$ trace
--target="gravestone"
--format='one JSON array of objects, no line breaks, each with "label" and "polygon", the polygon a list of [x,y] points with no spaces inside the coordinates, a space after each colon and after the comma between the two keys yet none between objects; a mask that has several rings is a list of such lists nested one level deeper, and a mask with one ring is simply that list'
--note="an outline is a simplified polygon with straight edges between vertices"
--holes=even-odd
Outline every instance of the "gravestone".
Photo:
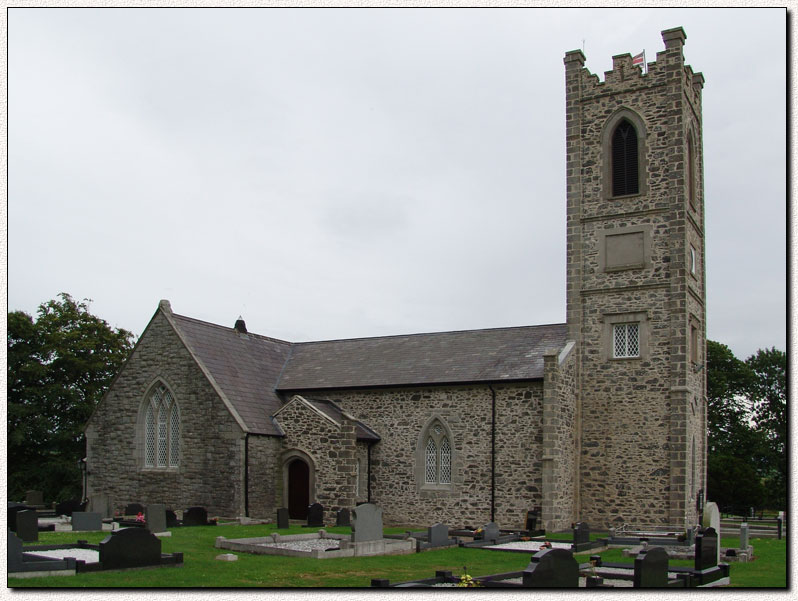
[{"label": "gravestone", "polygon": [[71,516],[76,511],[84,511],[86,507],[87,503],[81,503],[78,499],[70,499],[56,504],[55,512],[57,516]]},{"label": "gravestone", "polygon": [[104,569],[116,569],[157,565],[161,563],[161,541],[154,534],[143,528],[123,528],[112,532],[109,536],[99,543],[99,559]]},{"label": "gravestone", "polygon": [[9,573],[23,571],[23,548],[22,541],[18,538],[14,532],[9,530],[8,532],[7,545],[7,568]]},{"label": "gravestone", "polygon": [[663,588],[668,586],[668,553],[663,547],[653,547],[639,553],[635,559],[634,566],[633,586],[636,588]]},{"label": "gravestone", "polygon": [[539,517],[539,512],[535,509],[527,512],[525,527],[526,531],[532,532],[537,530],[537,524]]},{"label": "gravestone", "polygon": [[500,530],[497,524],[493,522],[489,522],[483,526],[479,538],[486,541],[495,541],[499,538],[500,534]]},{"label": "gravestone", "polygon": [[448,531],[448,526],[443,524],[438,523],[428,528],[427,543],[428,541],[429,546],[435,547],[440,546],[445,546],[449,544]]},{"label": "gravestone", "polygon": [[279,508],[277,511],[277,529],[286,529],[290,527],[289,520],[289,512],[287,508]]},{"label": "gravestone", "polygon": [[[713,529],[716,533],[720,533],[720,512],[716,503],[712,502],[705,502],[702,526],[706,529],[708,527]],[[718,544],[717,549],[716,565],[720,560],[720,547]]]},{"label": "gravestone", "polygon": [[26,493],[26,497],[25,504],[27,505],[40,506],[44,504],[43,495],[42,491],[32,490],[27,490]]},{"label": "gravestone", "polygon": [[73,531],[97,531],[102,530],[102,518],[100,514],[95,512],[73,512],[71,522]]},{"label": "gravestone", "polygon": [[151,532],[156,533],[166,532],[167,529],[166,516],[166,508],[164,504],[148,504],[146,508],[145,517],[145,528]]},{"label": "gravestone", "polygon": [[8,520],[8,528],[15,532],[17,531],[17,514],[22,511],[34,510],[33,508],[26,505],[15,503],[8,503],[8,512],[7,516]]},{"label": "gravestone", "polygon": [[716,531],[712,528],[705,528],[696,536],[695,553],[695,561],[694,566],[695,570],[699,571],[716,567],[719,561],[719,543]]},{"label": "gravestone", "polygon": [[351,518],[349,509],[345,508],[339,510],[336,514],[336,526],[351,526]]},{"label": "gravestone", "polygon": [[168,508],[165,512],[166,525],[167,529],[177,527],[180,525],[175,512]]},{"label": "gravestone", "polygon": [[99,513],[102,518],[109,518],[113,517],[112,514],[110,498],[108,494],[96,494],[98,495],[93,495],[89,502],[89,506],[88,507],[89,511]]},{"label": "gravestone", "polygon": [[126,506],[124,513],[125,516],[136,516],[140,513],[144,514],[143,513],[145,510],[144,506],[138,503],[131,503]]},{"label": "gravestone", "polygon": [[524,587],[541,588],[577,588],[579,584],[579,564],[568,549],[546,549],[538,552],[531,558],[531,562],[523,572],[522,580]]},{"label": "gravestone", "polygon": [[182,522],[184,526],[203,526],[208,524],[207,515],[207,510],[203,507],[192,507],[184,512]]},{"label": "gravestone", "polygon": [[578,522],[573,529],[573,543],[575,551],[580,551],[590,546],[590,532],[589,525],[585,522]]},{"label": "gravestone", "polygon": [[21,540],[27,542],[38,541],[38,513],[34,510],[23,510],[16,513],[16,534]]},{"label": "gravestone", "polygon": [[308,507],[307,522],[307,527],[320,527],[324,526],[324,510],[322,505],[318,503],[314,503]]},{"label": "gravestone", "polygon": [[749,527],[747,523],[743,522],[740,527],[740,543],[739,548],[744,551],[748,549],[749,543]]},{"label": "gravestone", "polygon": [[361,542],[379,540],[383,539],[383,530],[382,509],[374,504],[367,503],[358,506],[351,511],[352,525],[352,542]]}]

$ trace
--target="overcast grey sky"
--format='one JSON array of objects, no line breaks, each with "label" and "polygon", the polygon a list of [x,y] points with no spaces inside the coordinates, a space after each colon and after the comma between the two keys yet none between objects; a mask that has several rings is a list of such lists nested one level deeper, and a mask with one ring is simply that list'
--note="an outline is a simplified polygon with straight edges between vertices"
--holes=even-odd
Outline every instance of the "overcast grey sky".
[{"label": "overcast grey sky", "polygon": [[682,25],[686,32],[685,61],[703,74],[708,320],[709,338],[728,344],[741,359],[763,347],[786,348],[786,55],[785,9],[18,9],[9,9],[8,251],[8,307],[34,314],[38,305],[62,292],[93,299],[91,312],[140,336],[161,298],[170,298],[174,312],[229,326],[242,314],[250,331],[294,341],[553,323],[565,320],[565,228],[564,53],[584,46],[588,68],[602,77],[614,54],[645,52],[650,62],[663,47],[659,31]]}]

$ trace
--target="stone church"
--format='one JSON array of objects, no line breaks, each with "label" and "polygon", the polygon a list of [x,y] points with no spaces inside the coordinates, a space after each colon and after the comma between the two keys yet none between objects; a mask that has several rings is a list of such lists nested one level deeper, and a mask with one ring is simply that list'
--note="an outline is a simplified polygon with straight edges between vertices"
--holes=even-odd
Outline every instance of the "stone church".
[{"label": "stone church", "polygon": [[582,50],[565,53],[567,173],[567,321],[560,324],[296,343],[248,332],[242,319],[227,327],[176,314],[163,300],[87,425],[87,497],[108,499],[115,509],[130,503],[164,503],[176,510],[205,505],[211,515],[274,518],[277,508],[288,507],[291,517],[302,518],[311,502],[323,504],[328,522],[337,510],[368,501],[381,506],[386,524],[425,526],[439,521],[457,527],[494,521],[504,528],[523,528],[527,510],[539,509],[544,528],[553,532],[584,520],[594,528],[695,525],[706,480],[706,420],[704,218],[701,96],[704,77],[683,63],[684,30],[663,30],[664,50],[643,70],[628,53],[616,56],[603,81],[587,70]]}]

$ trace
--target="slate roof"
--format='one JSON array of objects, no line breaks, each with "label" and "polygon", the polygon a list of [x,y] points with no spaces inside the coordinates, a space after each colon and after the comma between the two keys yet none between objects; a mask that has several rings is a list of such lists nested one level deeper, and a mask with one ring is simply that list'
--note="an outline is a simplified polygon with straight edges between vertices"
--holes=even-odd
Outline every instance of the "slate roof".
[{"label": "slate roof", "polygon": [[[339,406],[330,400],[322,399],[310,399],[306,398],[305,400],[330,417],[337,423],[341,422],[343,418],[343,411]],[[373,441],[375,442],[381,440],[379,435],[361,421],[355,420],[356,430],[356,438],[359,440]]]},{"label": "slate roof", "polygon": [[[292,391],[391,386],[426,385],[532,380],[543,378],[543,355],[545,351],[562,348],[566,341],[566,324],[561,324],[313,342],[293,343],[250,333],[242,334],[232,327],[222,326],[171,313],[170,317],[189,349],[240,417],[247,431],[260,434],[283,435],[271,417],[283,404],[280,393]],[[315,397],[313,404],[339,422],[341,409],[333,403]],[[363,440],[378,440],[379,436],[364,424],[358,424],[357,436]]]},{"label": "slate roof", "polygon": [[566,324],[549,325],[475,330],[316,342],[296,343],[277,386],[282,391],[368,387],[469,383],[541,379],[543,375],[543,352],[562,348],[566,342]]},{"label": "slate roof", "polygon": [[275,389],[275,385],[290,353],[291,343],[249,333],[241,334],[233,328],[212,324],[172,313],[172,319],[186,343],[197,359],[206,369],[238,413],[249,431],[253,433],[282,435],[270,417],[283,405]]}]

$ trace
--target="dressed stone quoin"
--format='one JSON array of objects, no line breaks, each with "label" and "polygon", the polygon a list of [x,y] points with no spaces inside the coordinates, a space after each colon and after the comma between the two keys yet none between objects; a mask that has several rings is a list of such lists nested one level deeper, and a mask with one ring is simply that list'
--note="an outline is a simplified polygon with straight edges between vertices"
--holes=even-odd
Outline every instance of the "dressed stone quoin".
[{"label": "dressed stone quoin", "polygon": [[704,77],[683,63],[684,30],[677,28],[661,32],[665,47],[644,70],[629,53],[616,56],[603,81],[587,70],[582,50],[565,53],[567,178],[567,323],[534,326],[299,343],[292,343],[249,332],[241,319],[232,327],[212,324],[174,313],[168,301],[163,301],[87,425],[87,496],[119,509],[130,503],[162,503],[175,510],[201,505],[212,515],[274,519],[278,508],[287,508],[290,518],[306,518],[309,505],[321,504],[325,524],[334,523],[337,512],[369,500],[382,509],[385,524],[475,526],[493,521],[503,528],[523,528],[528,511],[539,510],[540,526],[552,532],[582,521],[597,529],[622,525],[685,527],[696,523],[706,480],[706,421],[704,217],[701,96]]}]

